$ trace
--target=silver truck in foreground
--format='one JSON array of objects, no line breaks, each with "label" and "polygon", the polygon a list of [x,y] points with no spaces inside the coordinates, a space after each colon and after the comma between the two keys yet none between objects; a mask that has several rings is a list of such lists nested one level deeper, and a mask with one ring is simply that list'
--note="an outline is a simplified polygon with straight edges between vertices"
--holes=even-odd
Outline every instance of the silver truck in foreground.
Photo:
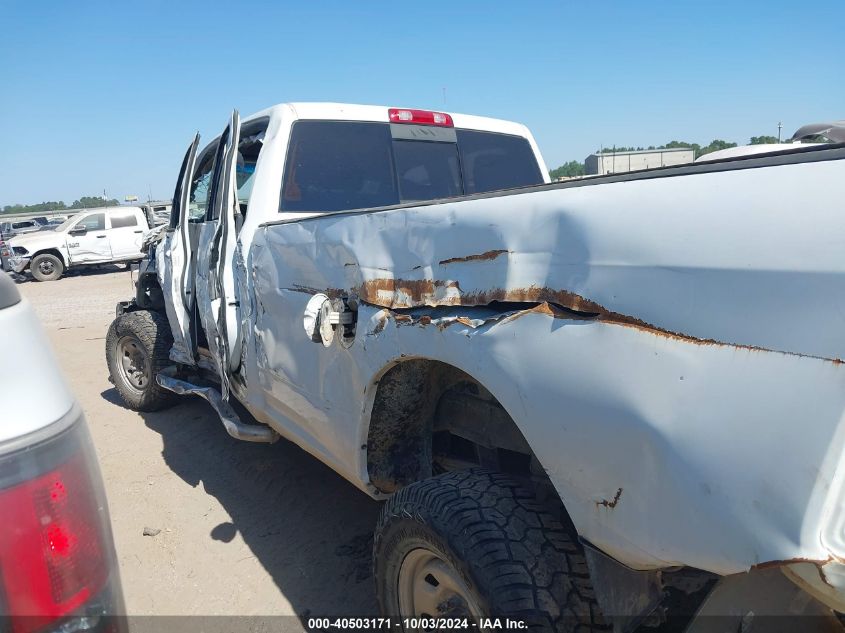
[{"label": "silver truck in foreground", "polygon": [[[522,125],[441,112],[331,104],[285,104],[240,121],[236,112],[222,135],[200,152],[195,138],[181,166],[170,225],[143,265],[134,300],[120,304],[105,345],[111,379],[129,406],[146,411],[172,404],[175,392],[205,396],[235,438],[271,442],[282,436],[298,444],[384,505],[374,538],[374,576],[382,615],[395,618],[404,629],[434,628],[490,616],[511,618],[552,631],[628,629],[659,624],[674,615],[720,613],[734,618],[733,631],[756,613],[814,614],[829,625],[845,607],[845,366],[845,145],[829,145],[551,184],[531,135]],[[259,423],[243,423],[228,402],[233,395]]]}]

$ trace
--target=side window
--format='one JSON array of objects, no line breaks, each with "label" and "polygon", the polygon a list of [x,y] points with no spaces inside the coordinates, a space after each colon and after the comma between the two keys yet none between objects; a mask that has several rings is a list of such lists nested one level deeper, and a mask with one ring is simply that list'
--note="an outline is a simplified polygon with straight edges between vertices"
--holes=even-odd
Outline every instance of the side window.
[{"label": "side window", "polygon": [[134,212],[114,212],[110,214],[111,222],[111,226],[113,229],[138,226],[137,217]]},{"label": "side window", "polygon": [[80,228],[84,227],[88,231],[99,231],[105,229],[105,213],[95,213],[87,216],[78,221],[74,226],[74,228]]},{"label": "side window", "polygon": [[236,168],[237,186],[237,195],[241,213],[245,216],[253,187],[255,170],[259,155],[263,147],[264,136],[270,119],[262,119],[247,123],[241,126]]},{"label": "side window", "polygon": [[202,221],[205,217],[210,195],[210,188],[216,152],[217,142],[215,142],[203,150],[197,162],[191,182],[191,187],[188,216],[190,221]]}]

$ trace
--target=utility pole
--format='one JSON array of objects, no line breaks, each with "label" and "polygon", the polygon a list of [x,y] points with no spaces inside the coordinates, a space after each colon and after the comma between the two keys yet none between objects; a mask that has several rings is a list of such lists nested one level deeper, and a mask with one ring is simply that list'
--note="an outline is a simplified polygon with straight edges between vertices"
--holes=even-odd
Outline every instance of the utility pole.
[{"label": "utility pole", "polygon": [[779,122],[778,125],[778,143],[782,142],[781,141],[781,131],[783,126],[782,122]]}]

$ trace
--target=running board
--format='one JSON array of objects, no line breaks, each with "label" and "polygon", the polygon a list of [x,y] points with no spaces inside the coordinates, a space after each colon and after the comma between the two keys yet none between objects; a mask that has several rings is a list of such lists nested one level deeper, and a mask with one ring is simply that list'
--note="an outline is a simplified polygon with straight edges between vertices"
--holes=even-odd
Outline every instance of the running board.
[{"label": "running board", "polygon": [[273,443],[279,439],[279,434],[268,426],[244,424],[229,403],[223,400],[221,393],[216,389],[210,386],[199,386],[175,377],[176,366],[165,368],[157,374],[156,381],[161,387],[180,395],[197,395],[208,401],[218,414],[226,430],[233,438],[245,441],[264,443]]}]

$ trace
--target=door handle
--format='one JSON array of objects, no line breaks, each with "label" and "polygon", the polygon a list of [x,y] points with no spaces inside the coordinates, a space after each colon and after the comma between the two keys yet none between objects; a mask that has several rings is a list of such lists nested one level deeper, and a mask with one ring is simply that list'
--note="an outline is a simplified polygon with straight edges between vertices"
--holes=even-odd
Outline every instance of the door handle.
[{"label": "door handle", "polygon": [[143,230],[135,230],[134,233],[138,234],[143,233]]},{"label": "door handle", "polygon": [[98,235],[96,236],[98,239],[102,239],[108,237],[105,235]]}]

